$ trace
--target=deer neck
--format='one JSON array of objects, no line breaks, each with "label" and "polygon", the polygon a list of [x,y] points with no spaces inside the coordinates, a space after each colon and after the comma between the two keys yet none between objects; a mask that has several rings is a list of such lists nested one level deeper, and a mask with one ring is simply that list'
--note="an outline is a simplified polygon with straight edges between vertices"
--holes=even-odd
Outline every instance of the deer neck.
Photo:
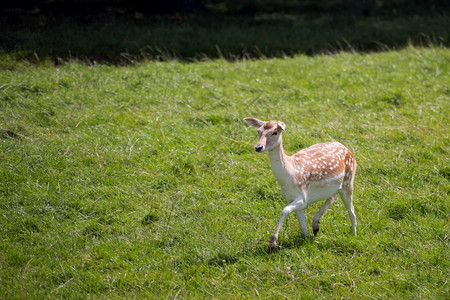
[{"label": "deer neck", "polygon": [[282,185],[289,182],[290,178],[292,178],[290,171],[293,169],[291,164],[290,159],[285,153],[282,143],[281,141],[279,145],[273,149],[269,151],[269,157],[272,170],[278,182]]}]

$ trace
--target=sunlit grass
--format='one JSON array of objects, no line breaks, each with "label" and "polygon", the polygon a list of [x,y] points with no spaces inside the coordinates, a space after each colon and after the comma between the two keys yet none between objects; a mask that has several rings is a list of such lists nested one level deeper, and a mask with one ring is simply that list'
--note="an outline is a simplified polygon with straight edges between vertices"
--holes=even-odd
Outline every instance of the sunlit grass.
[{"label": "sunlit grass", "polygon": [[[0,253],[0,294],[7,298],[81,297],[220,298],[263,297],[348,298],[446,298],[449,294],[447,282],[449,254],[448,245],[449,139],[449,70],[450,52],[445,48],[434,47],[425,49],[410,47],[404,50],[373,54],[353,54],[240,61],[232,63],[216,60],[186,64],[175,62],[144,62],[133,66],[119,67],[101,65],[91,66],[68,62],[58,67],[17,65],[11,70],[0,70]],[[306,239],[301,236],[296,218],[289,216],[280,234],[280,250],[269,256],[265,250],[284,203],[266,157],[251,151],[258,137],[241,119],[249,117],[283,120],[287,126],[284,144],[289,154],[314,143],[335,140],[342,142],[354,153],[358,162],[354,201],[358,222],[358,238],[352,237],[349,220],[343,206],[338,200],[321,219],[321,231],[317,238]],[[306,216],[309,225],[318,205],[307,208]]]}]

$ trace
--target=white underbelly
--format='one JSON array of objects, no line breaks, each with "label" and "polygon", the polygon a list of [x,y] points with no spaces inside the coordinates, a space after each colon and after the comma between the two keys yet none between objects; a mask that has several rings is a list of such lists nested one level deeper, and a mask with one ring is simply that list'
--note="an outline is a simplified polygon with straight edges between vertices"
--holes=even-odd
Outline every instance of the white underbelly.
[{"label": "white underbelly", "polygon": [[342,183],[338,181],[328,183],[324,185],[320,182],[312,182],[309,188],[306,196],[307,198],[307,202],[308,204],[316,202],[321,200],[325,200],[329,198],[340,190]]}]

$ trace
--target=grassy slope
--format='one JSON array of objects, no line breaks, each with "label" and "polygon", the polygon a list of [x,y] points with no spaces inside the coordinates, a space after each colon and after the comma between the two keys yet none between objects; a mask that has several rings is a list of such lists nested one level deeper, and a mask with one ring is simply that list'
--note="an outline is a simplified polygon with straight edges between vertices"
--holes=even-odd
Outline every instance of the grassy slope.
[{"label": "grassy slope", "polygon": [[[39,66],[0,71],[0,254],[0,296],[25,298],[105,296],[232,297],[341,297],[408,298],[412,297],[443,298],[450,296],[447,281],[449,266],[448,234],[449,150],[448,132],[450,51],[444,48],[409,48],[402,51],[360,55],[345,53],[333,56],[300,57],[229,63],[221,60],[189,64],[149,62],[127,67],[93,66],[69,63],[56,68]],[[270,169],[268,157],[252,152],[257,134],[241,120],[246,116],[283,120],[288,126],[284,144],[289,154],[316,142],[339,140],[350,148],[358,160],[355,197],[359,237],[351,237],[349,221],[341,203],[337,201],[323,217],[320,235],[313,239],[301,238],[296,218],[289,216],[280,236],[281,250],[268,256],[265,249],[284,203]],[[320,206],[307,208],[308,224]]]},{"label": "grassy slope", "polygon": [[449,46],[449,37],[450,19],[445,10],[440,13],[417,15],[377,15],[369,17],[364,15],[348,12],[325,14],[300,14],[296,15],[268,14],[251,16],[197,15],[178,15],[170,17],[149,17],[118,19],[111,16],[104,20],[98,20],[92,23],[81,23],[65,18],[54,20],[45,17],[27,18],[15,22],[0,20],[3,29],[0,33],[0,68],[9,68],[12,61],[25,59],[33,63],[56,63],[76,58],[84,61],[120,64],[127,64],[149,58],[166,60],[176,58],[191,61],[200,60],[204,58],[223,57],[230,59],[246,57],[256,58],[267,57],[279,57],[301,53],[313,54],[355,50],[364,52],[403,48],[409,44],[419,46],[438,45]]}]

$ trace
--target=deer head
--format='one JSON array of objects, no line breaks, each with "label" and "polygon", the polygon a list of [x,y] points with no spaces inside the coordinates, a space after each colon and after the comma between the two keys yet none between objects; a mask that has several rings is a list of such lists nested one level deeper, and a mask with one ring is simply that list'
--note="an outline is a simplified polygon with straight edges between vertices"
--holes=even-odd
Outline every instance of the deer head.
[{"label": "deer head", "polygon": [[259,141],[255,147],[255,151],[259,152],[263,152],[267,150],[269,151],[275,148],[281,144],[282,140],[281,134],[285,129],[285,124],[280,121],[269,121],[265,122],[254,118],[245,118],[244,120],[248,123],[253,127],[257,129],[259,136]]}]

